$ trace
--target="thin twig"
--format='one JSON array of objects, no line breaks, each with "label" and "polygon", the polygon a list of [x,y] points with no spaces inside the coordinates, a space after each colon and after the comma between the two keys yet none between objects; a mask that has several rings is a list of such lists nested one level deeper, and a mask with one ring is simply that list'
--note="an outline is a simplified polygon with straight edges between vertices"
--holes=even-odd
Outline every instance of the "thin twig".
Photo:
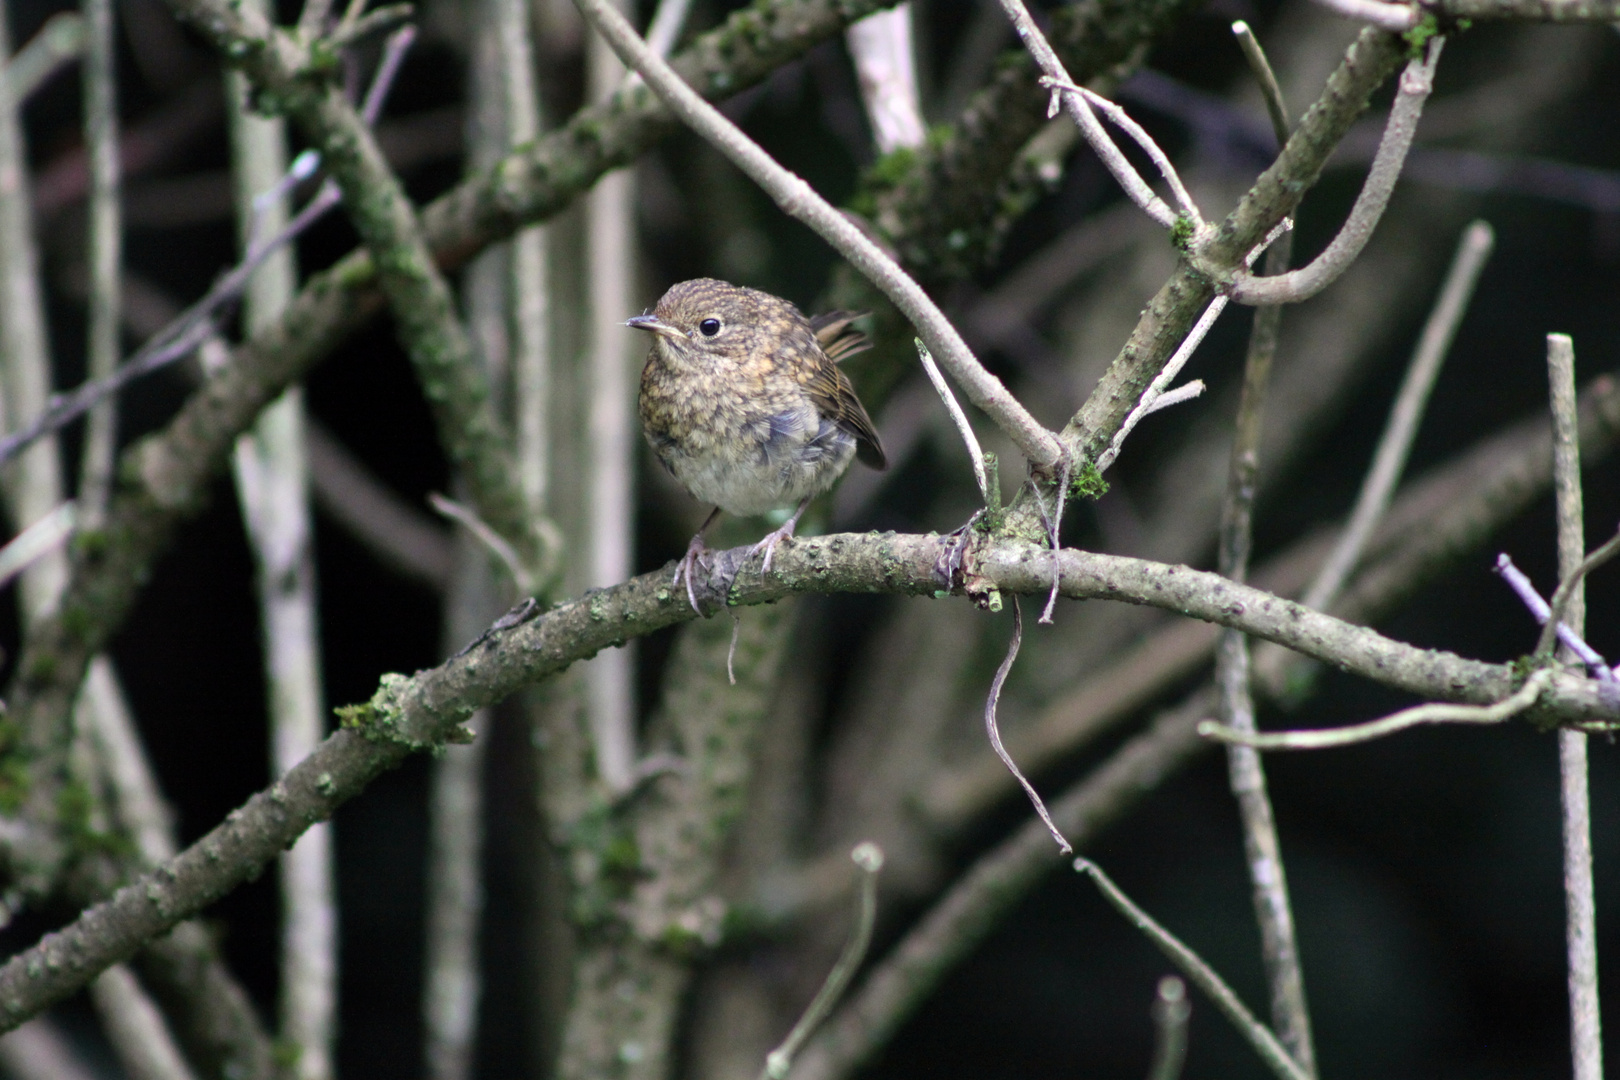
[{"label": "thin twig", "polygon": [[75,530],[78,521],[76,503],[67,500],[45,516],[38,519],[0,548],[0,587],[8,583],[37,559],[62,543]]},{"label": "thin twig", "polygon": [[[1498,557],[1494,570],[1513,590],[1540,625],[1549,623],[1551,610],[1530,581],[1512,562],[1508,555],[1501,553]],[[1592,676],[1607,681],[1615,679],[1605,660],[1565,621],[1559,621],[1556,625],[1557,639],[1570,649],[1585,665]]]},{"label": "thin twig", "polygon": [[1282,1080],[1310,1080],[1310,1075],[1296,1063],[1271,1030],[1261,1023],[1217,973],[1193,950],[1178,939],[1133,902],[1096,864],[1085,858],[1077,858],[1072,865],[1076,871],[1090,876],[1107,901],[1146,936],[1193,984],[1203,991],[1256,1051],[1264,1063]]},{"label": "thin twig", "polygon": [[1234,746],[1250,747],[1259,750],[1306,750],[1335,748],[1373,740],[1420,725],[1440,723],[1487,725],[1499,723],[1515,716],[1529,708],[1549,682],[1549,674],[1544,670],[1534,673],[1518,691],[1494,705],[1482,706],[1430,703],[1406,709],[1374,721],[1330,729],[1266,732],[1244,731],[1212,721],[1202,721],[1197,729],[1200,735]]},{"label": "thin twig", "polygon": [[925,344],[920,338],[914,338],[920,361],[930,381],[939,395],[964,442],[972,465],[976,482],[982,498],[988,503],[989,491],[982,450],[968,419],[940,372]]},{"label": "thin twig", "polygon": [[1260,87],[1279,148],[1287,142],[1291,128],[1280,86],[1262,47],[1246,22],[1238,19],[1231,27],[1246,61]]},{"label": "thin twig", "polygon": [[[1262,959],[1268,982],[1272,1024],[1283,1044],[1306,1075],[1316,1074],[1314,1043],[1290,897],[1275,817],[1260,756],[1250,748],[1234,747],[1228,751],[1229,785],[1239,808],[1253,904],[1261,939]],[[1274,304],[1256,309],[1249,339],[1218,530],[1217,571],[1235,582],[1247,581],[1252,544],[1252,524],[1265,405],[1278,344],[1282,309]],[[1219,635],[1216,653],[1217,712],[1221,719],[1236,730],[1253,731],[1256,726],[1248,639],[1239,631],[1225,630]],[[1267,251],[1265,269],[1270,276],[1287,272],[1292,256],[1292,233],[1281,237]]]},{"label": "thin twig", "polygon": [[1362,189],[1340,231],[1317,258],[1306,267],[1278,276],[1254,277],[1242,268],[1235,272],[1229,293],[1239,303],[1258,305],[1295,303],[1315,295],[1338,278],[1359,256],[1387,206],[1415,133],[1424,105],[1433,88],[1434,72],[1445,38],[1437,36],[1429,40],[1424,59],[1410,61],[1399,80],[1398,91],[1385,131]]},{"label": "thin twig", "polygon": [[530,578],[516,549],[492,527],[481,519],[472,509],[434,491],[428,495],[429,504],[443,516],[461,526],[502,563],[510,575],[519,593],[524,596],[532,595],[534,583]]},{"label": "thin twig", "polygon": [[1023,788],[1040,818],[1064,854],[1072,853],[1073,848],[1054,822],[1044,802],[1032,784],[1025,776],[1005,749],[999,731],[996,713],[1002,688],[1019,651],[1023,630],[1020,603],[1016,595],[1013,599],[1014,627],[1007,654],[996,672],[988,696],[985,711],[986,730],[993,750]]},{"label": "thin twig", "polygon": [[1175,976],[1165,976],[1157,983],[1155,1000],[1151,1012],[1155,1030],[1155,1040],[1152,1060],[1148,1073],[1148,1080],[1179,1080],[1186,1058],[1191,1007],[1183,981]]},{"label": "thin twig", "polygon": [[1098,458],[1096,466],[1099,473],[1106,471],[1117,459],[1124,442],[1142,418],[1154,411],[1154,406],[1168,385],[1179,373],[1227,305],[1229,299],[1223,295],[1213,299],[1161,371],[1150,384],[1136,407],[1127,417],[1113,437],[1109,446]]},{"label": "thin twig", "polygon": [[1571,597],[1590,572],[1612,560],[1620,551],[1620,531],[1617,534],[1586,557],[1573,573],[1561,581],[1547,607],[1547,614],[1541,617],[1543,628],[1541,636],[1532,655],[1539,661],[1551,657],[1556,626],[1568,628],[1565,622],[1565,612]]},{"label": "thin twig", "polygon": [[[1108,448],[1098,457],[1097,466],[1099,473],[1107,470],[1116,460],[1125,440],[1140,420],[1158,410],[1159,399],[1167,393],[1166,389],[1183,368],[1227,305],[1230,298],[1223,294],[1215,296],[1164,366],[1151,382],[1113,437]],[[1251,266],[1261,253],[1273,248],[1284,235],[1291,233],[1292,221],[1285,219],[1268,234],[1248,255],[1246,260]]]},{"label": "thin twig", "polygon": [[1202,379],[1194,379],[1182,385],[1166,391],[1144,407],[1141,416],[1146,417],[1164,409],[1189,401],[1201,396],[1207,388]]},{"label": "thin twig", "polygon": [[1046,77],[1055,81],[1047,114],[1054,115],[1060,100],[1088,143],[1131,200],[1164,229],[1174,228],[1176,213],[1156,195],[1109,136],[1083,96],[1062,89],[1076,84],[1021,0],[1001,0],[1001,5],[1022,42]]},{"label": "thin twig", "polygon": [[[84,128],[89,170],[89,308],[86,373],[91,382],[111,376],[120,359],[122,227],[119,199],[120,175],[113,8],[110,0],[83,0],[87,51],[83,67],[85,104]],[[113,400],[103,400],[90,411],[85,431],[78,502],[81,524],[87,528],[99,528],[110,492],[116,452],[117,414]]]},{"label": "thin twig", "polygon": [[1304,604],[1322,610],[1333,603],[1381,520],[1401,476],[1430,393],[1462,319],[1482,269],[1494,245],[1494,232],[1486,222],[1476,220],[1465,229],[1437,300],[1424,327],[1350,517],[1333,550],[1302,598]]},{"label": "thin twig", "polygon": [[179,1051],[161,1012],[126,965],[116,965],[103,972],[91,985],[91,995],[109,1038],[132,1080],[193,1080],[194,1074]]},{"label": "thin twig", "polygon": [[[1561,788],[1562,834],[1566,921],[1567,978],[1574,1080],[1602,1080],[1603,1068],[1595,911],[1587,734],[1565,729],[1558,734]],[[1563,334],[1548,334],[1547,351],[1553,431],[1553,470],[1560,579],[1573,582],[1563,593],[1563,620],[1579,635],[1584,627],[1584,591],[1579,574],[1585,551],[1574,349],[1571,338]]]},{"label": "thin twig", "polygon": [[0,80],[5,84],[0,90],[16,103],[22,103],[65,65],[80,56],[86,45],[86,26],[81,16],[73,12],[61,12],[52,16],[28,42],[9,59],[0,58]]},{"label": "thin twig", "polygon": [[[1046,522],[1049,547],[1052,554],[1052,582],[1047,601],[1037,622],[1044,625],[1052,625],[1055,606],[1061,585],[1061,567],[1059,562],[1060,534],[1065,502],[1071,480],[1070,465],[1066,459],[1060,467],[1053,513]],[[1045,509],[1038,488],[1036,492],[1037,505],[1044,517]]]},{"label": "thin twig", "polygon": [[807,183],[778,164],[695,92],[640,40],[628,23],[603,0],[576,0],[580,9],[629,67],[639,71],[667,106],[761,186],[785,212],[810,226],[886,294],[910,320],[937,360],[1033,463],[1050,468],[1065,455],[1055,435],[1042,426],[973,355],[962,338],[920,286],[852,222],[820,197]]},{"label": "thin twig", "polygon": [[1386,2],[1382,0],[1314,0],[1321,6],[1348,19],[1371,24],[1398,33],[1404,33],[1414,28],[1422,16],[1419,5]]},{"label": "thin twig", "polygon": [[876,883],[884,862],[883,852],[875,843],[863,842],[853,849],[851,857],[860,872],[855,920],[851,935],[839,957],[817,994],[783,1042],[768,1055],[759,1080],[786,1080],[799,1049],[820,1023],[829,1015],[863,961],[870,944],[876,913]]},{"label": "thin twig", "polygon": [[1202,216],[1166,153],[1138,123],[1118,104],[1084,87],[1065,82],[1052,76],[1044,76],[1038,81],[1049,90],[1060,90],[1067,94],[1080,94],[1087,104],[1101,112],[1113,123],[1128,135],[1146,154],[1169,186],[1183,215],[1196,227],[1203,225]]}]

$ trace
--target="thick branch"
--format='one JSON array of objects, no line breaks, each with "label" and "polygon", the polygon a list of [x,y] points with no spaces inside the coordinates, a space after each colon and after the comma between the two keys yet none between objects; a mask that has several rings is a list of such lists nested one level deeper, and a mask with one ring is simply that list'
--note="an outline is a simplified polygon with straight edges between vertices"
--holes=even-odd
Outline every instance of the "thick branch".
[{"label": "thick branch", "polygon": [[[545,614],[496,632],[443,665],[409,678],[388,675],[369,705],[353,711],[350,722],[277,783],[254,797],[172,862],[134,882],[0,967],[0,1028],[8,1030],[253,876],[308,828],[412,753],[442,743],[475,711],[605,648],[695,617],[684,591],[670,588],[667,567],[556,607]],[[1210,573],[1132,559],[1067,550],[1060,555],[1062,593],[1073,598],[1111,599],[1149,605],[1243,630],[1390,686],[1431,699],[1490,703],[1513,692],[1513,669],[1407,645]],[[801,592],[931,594],[939,588],[935,568],[950,541],[933,535],[841,534],[795,542],[779,551],[771,573],[740,575],[725,599],[736,606],[765,603]],[[1051,582],[1052,552],[1020,541],[988,541],[973,560],[965,592],[1045,593]],[[1620,726],[1620,691],[1612,685],[1555,673],[1537,712],[1542,719]],[[719,572],[734,574],[749,550],[740,547],[714,556]]]}]

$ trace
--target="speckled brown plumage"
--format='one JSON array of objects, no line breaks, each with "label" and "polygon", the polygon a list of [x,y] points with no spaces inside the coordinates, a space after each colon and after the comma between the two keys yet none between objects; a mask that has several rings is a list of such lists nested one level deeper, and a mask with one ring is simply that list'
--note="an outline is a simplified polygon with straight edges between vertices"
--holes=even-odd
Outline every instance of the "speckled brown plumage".
[{"label": "speckled brown plumage", "polygon": [[[775,542],[790,536],[807,500],[831,487],[855,457],[878,469],[887,465],[879,438],[850,383],[836,362],[870,347],[865,336],[851,326],[854,314],[839,311],[807,319],[792,304],[773,295],[712,279],[696,279],[671,286],[651,314],[635,317],[627,324],[656,335],[641,380],[639,407],[645,434],[657,458],[695,498],[742,517],[796,505],[790,521],[760,542],[767,569]],[[703,551],[701,529],[676,575],[688,573]]]}]

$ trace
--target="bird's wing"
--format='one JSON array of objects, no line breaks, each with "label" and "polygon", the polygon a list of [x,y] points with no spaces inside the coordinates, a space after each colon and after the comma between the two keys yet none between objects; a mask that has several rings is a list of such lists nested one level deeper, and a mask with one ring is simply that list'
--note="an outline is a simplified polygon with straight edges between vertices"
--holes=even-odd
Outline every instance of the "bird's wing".
[{"label": "bird's wing", "polygon": [[871,420],[856,394],[850,381],[833,362],[818,363],[804,387],[820,413],[857,439],[857,455],[864,464],[879,470],[886,468],[887,462],[880,440]]},{"label": "bird's wing", "polygon": [[808,322],[824,353],[835,363],[840,363],[849,357],[872,348],[872,341],[862,332],[854,328],[849,324],[868,313],[838,310],[810,317]]}]

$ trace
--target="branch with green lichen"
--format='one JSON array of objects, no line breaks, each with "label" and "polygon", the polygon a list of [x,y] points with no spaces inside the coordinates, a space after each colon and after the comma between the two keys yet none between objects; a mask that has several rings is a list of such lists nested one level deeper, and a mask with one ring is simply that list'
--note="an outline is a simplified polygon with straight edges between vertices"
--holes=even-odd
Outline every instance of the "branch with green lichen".
[{"label": "branch with green lichen", "polygon": [[[613,587],[596,591],[490,635],[457,657],[413,676],[387,675],[368,704],[348,711],[345,725],[282,779],[253,798],[169,863],[131,883],[0,967],[0,1029],[10,1029],[252,878],[308,828],[410,756],[457,736],[471,713],[601,650],[695,618],[684,591],[671,588],[666,567]],[[1042,546],[988,538],[969,548],[967,563],[951,590],[982,603],[998,593],[1046,593],[1055,561],[1062,594],[1073,599],[1108,599],[1147,605],[1244,631],[1373,681],[1433,700],[1492,703],[1514,691],[1515,669],[1406,645],[1268,593],[1188,568],[1071,550],[1053,554]],[[750,607],[796,594],[836,592],[932,595],[941,590],[938,567],[954,540],[933,535],[840,534],[791,542],[778,550],[771,572],[755,573],[747,547],[715,553],[714,568],[700,595],[708,601]],[[1561,671],[1553,675],[1531,719],[1594,730],[1620,729],[1620,695],[1592,680]]]}]

